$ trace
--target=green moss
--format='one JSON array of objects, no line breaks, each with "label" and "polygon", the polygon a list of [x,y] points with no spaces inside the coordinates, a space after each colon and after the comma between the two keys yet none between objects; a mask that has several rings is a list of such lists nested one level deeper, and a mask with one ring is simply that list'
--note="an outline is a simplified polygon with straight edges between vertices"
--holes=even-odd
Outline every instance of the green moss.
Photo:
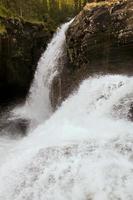
[{"label": "green moss", "polygon": [[24,50],[20,47],[19,46],[14,55],[14,58],[18,58],[23,57],[24,51],[23,53]]},{"label": "green moss", "polygon": [[0,16],[3,17],[11,17],[12,15],[12,13],[2,5],[0,3]]},{"label": "green moss", "polygon": [[4,34],[8,31],[6,31],[6,27],[2,24],[0,24],[0,34]]},{"label": "green moss", "polygon": [[[57,25],[54,20],[53,20],[49,17],[45,23],[43,19],[44,18],[33,17],[29,17],[21,16],[10,8],[11,9],[7,9],[0,1],[0,17],[4,18],[8,18],[15,19],[30,23],[36,26],[37,25],[45,25],[45,28],[51,30],[49,31],[54,32],[56,30],[57,26]],[[6,30],[4,26],[0,24],[0,34],[4,32],[6,31],[4,30]]]},{"label": "green moss", "polygon": [[44,22],[42,21],[41,21],[33,19],[29,19],[24,21],[37,25],[41,25],[42,24],[43,26]]}]

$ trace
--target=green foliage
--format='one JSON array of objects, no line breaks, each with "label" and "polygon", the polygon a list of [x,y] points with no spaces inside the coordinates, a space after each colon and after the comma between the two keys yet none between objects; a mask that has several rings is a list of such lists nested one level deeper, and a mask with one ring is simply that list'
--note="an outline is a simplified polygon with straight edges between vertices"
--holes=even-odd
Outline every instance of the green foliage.
[{"label": "green foliage", "polygon": [[0,0],[0,15],[3,16],[12,16],[21,17],[27,20],[32,21],[49,21],[52,19],[56,25],[57,25],[65,21],[67,18],[72,17],[80,10],[87,1],[88,0],[27,0]]},{"label": "green foliage", "polygon": [[7,9],[0,3],[0,16],[5,17],[10,17],[11,16],[11,12]]}]

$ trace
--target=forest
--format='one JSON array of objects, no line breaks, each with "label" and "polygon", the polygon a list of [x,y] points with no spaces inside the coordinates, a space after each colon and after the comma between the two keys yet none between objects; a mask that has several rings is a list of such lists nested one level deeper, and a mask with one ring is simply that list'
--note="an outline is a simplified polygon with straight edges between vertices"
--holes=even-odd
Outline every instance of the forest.
[{"label": "forest", "polygon": [[3,13],[10,16],[20,17],[31,21],[47,21],[49,18],[53,20],[56,24],[63,22],[68,18],[73,16],[78,13],[85,4],[86,4],[87,0],[27,0],[29,1],[25,0],[21,1],[22,0],[11,0],[13,1],[7,0],[0,0],[0,14],[1,12]]}]

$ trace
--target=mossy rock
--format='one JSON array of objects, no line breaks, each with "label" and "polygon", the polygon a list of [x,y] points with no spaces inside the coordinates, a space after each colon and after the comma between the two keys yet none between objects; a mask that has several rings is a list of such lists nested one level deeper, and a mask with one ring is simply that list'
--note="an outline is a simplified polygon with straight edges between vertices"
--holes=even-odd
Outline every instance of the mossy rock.
[{"label": "mossy rock", "polygon": [[35,23],[28,22],[24,20],[10,17],[0,17],[0,94],[1,92],[0,104],[7,104],[15,99],[24,99],[28,91],[39,59],[41,55],[44,51],[46,47],[48,42],[52,36],[53,30],[48,29],[46,23]]}]

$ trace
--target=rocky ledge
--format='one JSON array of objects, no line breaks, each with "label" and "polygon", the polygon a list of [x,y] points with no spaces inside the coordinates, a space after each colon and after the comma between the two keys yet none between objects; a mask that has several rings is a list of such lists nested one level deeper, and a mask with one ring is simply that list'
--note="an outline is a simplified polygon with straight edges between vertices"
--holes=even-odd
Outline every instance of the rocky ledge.
[{"label": "rocky ledge", "polygon": [[67,63],[58,77],[57,76],[53,82],[52,90],[53,96],[52,94],[53,99],[52,100],[54,109],[59,103],[59,99],[61,99],[60,102],[66,98],[78,85],[82,80],[93,74],[121,73],[128,74],[133,74],[133,0],[109,0],[107,1],[102,1],[90,3],[87,3],[83,10],[76,17],[73,22],[70,26],[66,34],[67,50],[68,57]]},{"label": "rocky ledge", "polygon": [[14,101],[16,99],[23,99],[26,95],[33,77],[35,69],[37,65],[38,60],[46,47],[46,45],[55,30],[51,27],[46,24],[42,23],[33,23],[25,21],[21,19],[8,18],[0,17],[0,105],[6,105],[10,102]]}]

